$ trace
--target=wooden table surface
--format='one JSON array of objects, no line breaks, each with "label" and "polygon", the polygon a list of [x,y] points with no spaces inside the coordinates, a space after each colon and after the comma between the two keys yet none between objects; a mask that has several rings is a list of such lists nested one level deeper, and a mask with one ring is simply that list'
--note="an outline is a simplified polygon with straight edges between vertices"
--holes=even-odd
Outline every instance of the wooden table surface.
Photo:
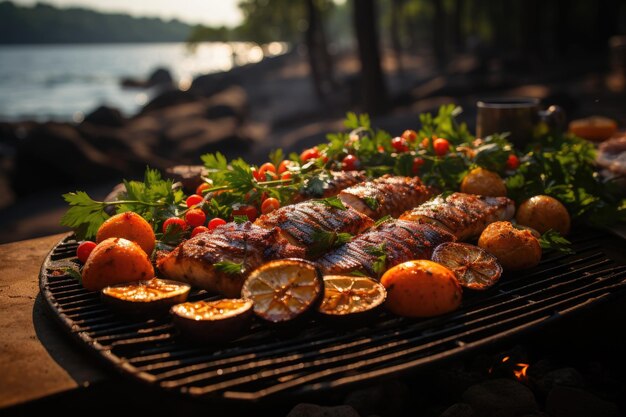
[{"label": "wooden table surface", "polygon": [[60,330],[56,322],[50,317],[39,292],[38,279],[39,270],[46,254],[50,251],[54,244],[62,238],[61,234],[40,238],[0,245],[0,409],[40,399],[49,396],[79,389],[104,380],[117,377],[100,367],[83,351],[72,343]]}]

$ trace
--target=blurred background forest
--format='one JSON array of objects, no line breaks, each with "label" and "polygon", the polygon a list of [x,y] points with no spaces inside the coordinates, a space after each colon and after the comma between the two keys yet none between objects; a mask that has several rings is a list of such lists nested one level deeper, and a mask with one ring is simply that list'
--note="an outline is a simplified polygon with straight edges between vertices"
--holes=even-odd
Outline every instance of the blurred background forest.
[{"label": "blurred background forest", "polygon": [[[476,100],[487,97],[531,96],[564,107],[569,118],[599,114],[614,118],[624,129],[626,96],[626,5],[620,0],[512,0],[508,2],[479,0],[236,0],[240,18],[236,23],[211,25],[159,17],[143,17],[76,6],[0,2],[0,242],[59,232],[58,220],[64,209],[60,194],[82,188],[102,199],[121,178],[139,178],[147,165],[164,170],[180,164],[197,164],[202,153],[220,151],[230,157],[242,156],[253,163],[264,161],[270,149],[282,146],[286,152],[299,151],[322,141],[327,133],[342,129],[342,119],[347,111],[369,112],[375,125],[395,134],[417,126],[419,112],[436,110],[440,104],[457,103],[465,109],[460,118],[474,128]],[[204,14],[211,15],[218,2],[206,1]]]}]

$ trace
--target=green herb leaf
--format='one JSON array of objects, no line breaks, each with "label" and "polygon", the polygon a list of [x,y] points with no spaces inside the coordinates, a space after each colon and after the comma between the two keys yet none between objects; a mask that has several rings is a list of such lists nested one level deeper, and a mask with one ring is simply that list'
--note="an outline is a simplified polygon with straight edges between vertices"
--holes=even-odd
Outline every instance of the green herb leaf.
[{"label": "green herb leaf", "polygon": [[98,229],[106,219],[110,217],[104,210],[107,205],[102,202],[95,201],[82,191],[64,194],[62,198],[71,206],[63,216],[61,220],[62,225],[73,228],[78,240],[94,237]]},{"label": "green herb leaf", "polygon": [[553,250],[564,253],[569,254],[575,253],[570,247],[572,243],[562,236],[559,232],[553,230],[549,230],[540,237],[539,242],[543,250]]},{"label": "green herb leaf", "polygon": [[280,164],[284,159],[284,154],[283,149],[279,148],[270,152],[269,157],[268,157],[270,162],[278,169],[278,168]]},{"label": "green herb leaf", "polygon": [[363,199],[365,203],[371,210],[376,211],[379,207],[379,201],[376,199],[377,198],[365,196],[367,197],[363,197]]},{"label": "green herb leaf", "polygon": [[238,263],[229,261],[221,261],[213,264],[214,268],[221,272],[231,275],[236,275],[244,273],[244,265],[242,261]]},{"label": "green herb leaf", "polygon": [[340,210],[347,210],[347,208],[343,203],[338,197],[334,196],[335,197],[324,198],[326,199],[313,200],[313,202],[327,205],[327,206],[332,208],[336,208]]},{"label": "green herb leaf", "polygon": [[366,274],[361,271],[357,270],[356,270],[349,272],[349,275],[359,277],[369,277]]},{"label": "green herb leaf", "polygon": [[233,217],[233,221],[238,224],[242,224],[248,222],[249,220],[249,218],[245,215],[236,215]]},{"label": "green herb leaf", "polygon": [[314,241],[312,245],[308,249],[309,256],[316,257],[334,248],[346,243],[350,242],[353,237],[350,233],[338,233],[334,231],[328,231],[320,229],[315,229],[312,236]]},{"label": "green herb leaf", "polygon": [[383,242],[382,244],[375,246],[371,246],[364,249],[367,253],[377,257],[372,266],[372,267],[378,278],[380,278],[387,268],[387,261],[386,246]]},{"label": "green herb leaf", "polygon": [[389,216],[391,215],[387,215],[379,219],[375,222],[375,226],[378,226],[389,221],[393,220],[393,217]]}]

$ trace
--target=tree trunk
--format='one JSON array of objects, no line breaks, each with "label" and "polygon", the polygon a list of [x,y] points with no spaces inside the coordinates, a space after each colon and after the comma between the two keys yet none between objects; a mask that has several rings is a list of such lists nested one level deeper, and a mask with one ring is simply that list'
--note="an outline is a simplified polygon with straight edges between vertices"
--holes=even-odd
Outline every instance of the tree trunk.
[{"label": "tree trunk", "polygon": [[305,40],[313,85],[315,92],[319,100],[324,100],[325,96],[322,85],[322,77],[318,58],[317,60],[318,50],[317,33],[319,22],[319,17],[313,0],[306,0],[308,20],[308,26],[305,35]]},{"label": "tree trunk", "polygon": [[354,0],[353,4],[354,10],[354,24],[358,45],[358,49],[361,66],[361,82],[363,97],[363,103],[365,111],[373,115],[384,113],[388,107],[388,100],[386,87],[381,66],[375,8],[374,0]]},{"label": "tree trunk", "polygon": [[433,0],[434,3],[435,15],[432,25],[433,37],[433,50],[436,60],[437,65],[440,70],[444,69],[446,65],[446,47],[445,36],[446,30],[445,17],[445,13],[443,5],[443,0]]},{"label": "tree trunk", "polygon": [[390,34],[391,42],[394,53],[397,69],[397,73],[403,74],[402,55],[402,48],[401,48],[399,31],[400,23],[400,10],[402,6],[402,0],[392,0],[391,5],[391,17]]}]

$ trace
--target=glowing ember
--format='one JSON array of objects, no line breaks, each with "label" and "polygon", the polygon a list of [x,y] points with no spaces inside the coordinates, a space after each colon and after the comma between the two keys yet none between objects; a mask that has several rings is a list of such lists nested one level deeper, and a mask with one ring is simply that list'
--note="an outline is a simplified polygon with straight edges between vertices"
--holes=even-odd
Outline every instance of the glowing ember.
[{"label": "glowing ember", "polygon": [[518,363],[515,365],[515,369],[513,369],[513,373],[515,377],[518,381],[523,382],[527,381],[528,377],[527,376],[527,370],[529,366],[529,364],[523,363]]}]

